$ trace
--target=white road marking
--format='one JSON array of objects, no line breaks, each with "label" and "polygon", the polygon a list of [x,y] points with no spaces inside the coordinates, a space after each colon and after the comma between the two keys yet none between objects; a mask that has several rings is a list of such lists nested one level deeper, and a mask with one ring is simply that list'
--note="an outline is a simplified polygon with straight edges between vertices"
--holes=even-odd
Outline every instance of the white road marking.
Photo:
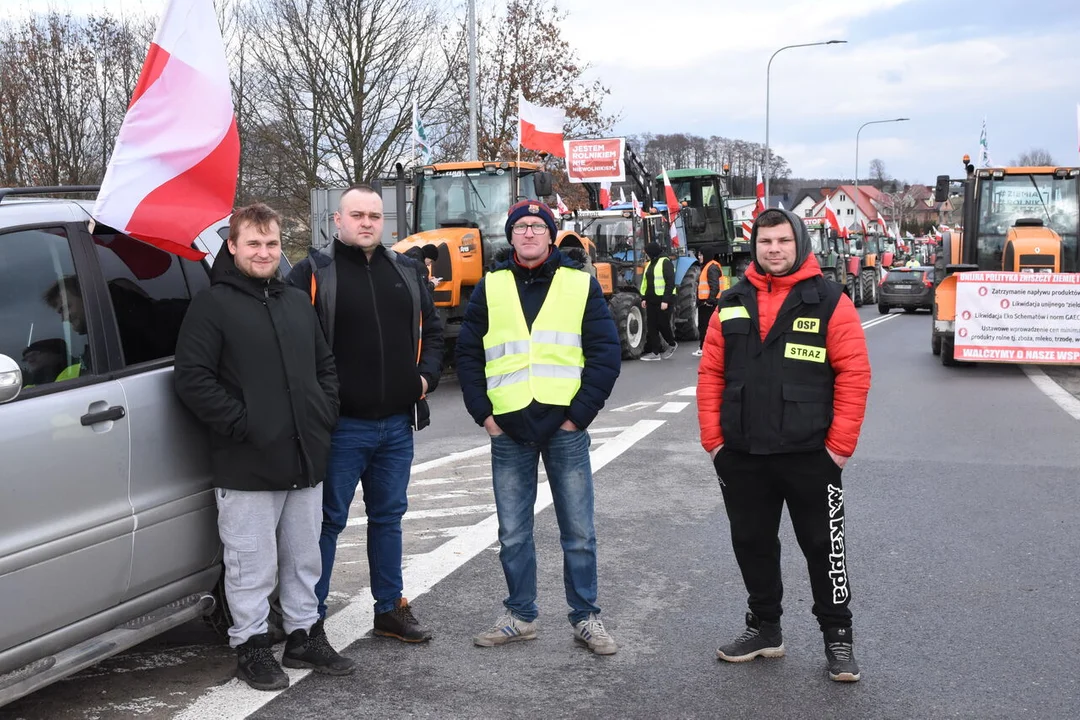
[{"label": "white road marking", "polygon": [[1045,394],[1067,413],[1075,419],[1080,421],[1080,401],[1043,372],[1038,366],[1028,365],[1021,365],[1023,371],[1041,392]]},{"label": "white road marking", "polygon": [[696,396],[696,386],[689,386],[672,392],[665,393],[668,396],[691,397]]},{"label": "white road marking", "polygon": [[640,401],[642,402],[636,402],[628,405],[613,409],[612,412],[632,412],[645,409],[655,405],[661,404],[658,402]]},{"label": "white road marking", "polygon": [[891,313],[887,315],[877,317],[862,323],[862,327],[865,329],[881,324],[900,316],[900,315]]},{"label": "white road marking", "polygon": [[435,468],[454,463],[459,460],[478,456],[490,452],[490,444],[486,444],[468,450],[452,454],[429,461],[413,465],[411,470],[413,474],[423,472]]},{"label": "white road marking", "polygon": [[[495,512],[495,504],[476,505],[451,507],[415,511],[411,510],[404,515],[403,522],[419,519],[426,519]],[[359,516],[348,519],[347,527],[366,526],[368,521],[366,516]]]},{"label": "white road marking", "polygon": [[[428,553],[412,556],[403,571],[404,584],[413,600],[421,596],[454,571],[497,541],[498,520],[492,505],[492,514],[476,524],[467,527],[459,534]],[[209,717],[219,720],[240,720],[257,711],[284,691],[255,691],[235,678],[228,683],[212,688],[174,717],[178,720],[204,720]],[[367,588],[362,588],[344,608],[327,619],[325,627],[330,642],[337,648],[344,648],[368,634],[372,628],[373,608]],[[591,453],[592,471],[597,472],[664,424],[665,420],[640,420]],[[543,482],[538,488],[535,512],[539,513],[552,503],[549,484]],[[308,675],[311,671],[285,669],[293,686]],[[449,464],[453,459],[441,458],[425,464],[430,468]],[[458,458],[480,454],[473,450],[448,456]]]},{"label": "white road marking", "polygon": [[689,406],[690,403],[686,402],[668,402],[657,409],[657,413],[670,413],[672,414],[681,412],[684,409]]}]

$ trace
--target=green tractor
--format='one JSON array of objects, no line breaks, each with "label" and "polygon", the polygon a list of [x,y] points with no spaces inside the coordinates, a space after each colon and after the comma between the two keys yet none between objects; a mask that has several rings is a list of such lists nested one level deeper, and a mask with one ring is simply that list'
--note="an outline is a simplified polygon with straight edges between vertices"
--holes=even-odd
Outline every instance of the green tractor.
[{"label": "green tractor", "polygon": [[[738,233],[727,201],[730,196],[726,174],[709,169],[675,169],[667,173],[680,207],[678,225],[682,242],[673,258],[678,294],[673,314],[676,338],[681,341],[698,340],[697,317],[697,288],[701,265],[695,260],[695,250],[708,246],[718,250],[726,276],[734,278],[742,276],[751,261],[749,242]],[[662,173],[656,177],[656,198],[666,197]],[[656,208],[668,211],[665,204],[657,203]]]}]

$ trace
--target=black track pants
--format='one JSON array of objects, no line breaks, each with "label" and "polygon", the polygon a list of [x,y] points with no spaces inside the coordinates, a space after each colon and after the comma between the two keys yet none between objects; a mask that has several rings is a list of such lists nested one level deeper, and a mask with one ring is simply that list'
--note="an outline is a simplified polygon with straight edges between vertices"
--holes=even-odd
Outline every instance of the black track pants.
[{"label": "black track pants", "polygon": [[671,314],[673,309],[670,303],[667,310],[661,310],[659,301],[655,302],[649,301],[646,305],[646,321],[647,329],[645,353],[662,353],[663,349],[660,342],[661,335],[668,347],[675,346],[675,341],[671,326]]},{"label": "black track pants", "polygon": [[697,307],[698,317],[699,349],[703,349],[707,328],[712,316],[716,311],[716,305],[710,305],[702,304]]},{"label": "black track pants", "polygon": [[734,552],[749,595],[749,609],[763,621],[778,622],[782,613],[783,586],[780,569],[780,543],[778,535],[783,506],[786,501],[796,537],[806,559],[814,598],[813,611],[822,629],[851,626],[850,591],[846,567],[842,473],[825,450],[777,455],[753,455],[725,449],[720,451],[714,463],[720,480],[731,531]]}]

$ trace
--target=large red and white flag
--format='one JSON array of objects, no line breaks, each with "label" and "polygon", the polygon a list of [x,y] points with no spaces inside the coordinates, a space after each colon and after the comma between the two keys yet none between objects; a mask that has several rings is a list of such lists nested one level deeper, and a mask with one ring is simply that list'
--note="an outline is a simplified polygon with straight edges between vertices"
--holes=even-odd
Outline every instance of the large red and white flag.
[{"label": "large red and white flag", "polygon": [[868,227],[865,219],[860,219],[861,230],[864,238],[868,237],[869,233]]},{"label": "large red and white flag", "polygon": [[756,187],[756,200],[755,207],[752,214],[752,218],[755,219],[765,210],[765,195],[764,184],[761,173],[761,169],[759,165],[757,172]]},{"label": "large red and white flag", "polygon": [[830,227],[839,234],[841,230],[837,215],[832,207],[828,197],[825,198],[824,212],[826,220]]},{"label": "large red and white flag", "polygon": [[230,213],[235,198],[240,150],[224,44],[212,0],[169,0],[141,73],[120,131],[92,215],[96,220],[164,250],[190,259],[201,259],[203,254],[190,246],[201,231]]},{"label": "large red and white flag", "polygon": [[611,204],[611,188],[612,184],[610,181],[600,182],[599,199],[600,209],[607,209]]},{"label": "large red and white flag", "polygon": [[566,122],[565,111],[561,108],[550,108],[529,103],[523,96],[519,96],[519,135],[521,147],[545,153],[558,157],[566,157],[563,141],[563,129]]},{"label": "large red and white flag", "polygon": [[636,194],[632,191],[631,195],[632,209],[635,215],[639,217],[644,218],[645,216],[640,203],[636,197]]},{"label": "large red and white flag", "polygon": [[680,205],[665,168],[662,168],[662,174],[664,185],[665,200],[668,210],[669,231],[672,247],[676,248],[680,247],[676,219],[681,209]]}]

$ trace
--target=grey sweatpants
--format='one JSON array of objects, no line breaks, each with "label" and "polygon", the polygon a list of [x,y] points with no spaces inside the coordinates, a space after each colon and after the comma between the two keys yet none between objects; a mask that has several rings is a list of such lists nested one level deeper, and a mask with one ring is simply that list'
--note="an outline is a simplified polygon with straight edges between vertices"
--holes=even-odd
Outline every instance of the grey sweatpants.
[{"label": "grey sweatpants", "polygon": [[269,599],[276,585],[280,586],[280,600],[286,634],[298,629],[309,630],[319,618],[314,587],[321,574],[320,540],[323,490],[321,486],[288,491],[247,491],[217,489],[218,527],[224,551],[226,597],[234,620],[229,632],[231,647],[238,647],[251,637],[268,632]]}]

